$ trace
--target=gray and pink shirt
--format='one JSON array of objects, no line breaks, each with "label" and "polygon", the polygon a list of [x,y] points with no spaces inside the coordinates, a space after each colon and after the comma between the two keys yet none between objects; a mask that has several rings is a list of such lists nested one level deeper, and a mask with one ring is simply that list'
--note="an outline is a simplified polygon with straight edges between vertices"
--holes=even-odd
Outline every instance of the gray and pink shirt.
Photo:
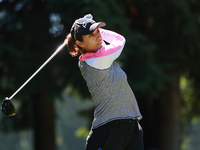
[{"label": "gray and pink shirt", "polygon": [[142,117],[140,113],[136,99],[132,90],[129,85],[127,81],[127,77],[125,73],[115,61],[121,53],[125,44],[125,38],[122,36],[112,31],[107,30],[103,29],[99,29],[104,41],[110,44],[107,45],[105,44],[101,49],[94,53],[88,53],[84,54],[79,57],[79,65],[81,72],[83,76],[86,81],[89,91],[90,92],[95,105],[94,118],[92,125],[92,130],[111,121],[119,119],[135,119],[140,120]]}]

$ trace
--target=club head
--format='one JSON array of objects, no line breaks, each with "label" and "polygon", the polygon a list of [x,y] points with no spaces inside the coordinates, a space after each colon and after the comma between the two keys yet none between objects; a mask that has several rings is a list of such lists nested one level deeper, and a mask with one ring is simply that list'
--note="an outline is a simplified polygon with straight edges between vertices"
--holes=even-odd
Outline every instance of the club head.
[{"label": "club head", "polygon": [[8,116],[12,116],[16,115],[16,111],[14,106],[11,100],[7,97],[5,98],[4,99],[2,103],[1,109],[4,114]]}]

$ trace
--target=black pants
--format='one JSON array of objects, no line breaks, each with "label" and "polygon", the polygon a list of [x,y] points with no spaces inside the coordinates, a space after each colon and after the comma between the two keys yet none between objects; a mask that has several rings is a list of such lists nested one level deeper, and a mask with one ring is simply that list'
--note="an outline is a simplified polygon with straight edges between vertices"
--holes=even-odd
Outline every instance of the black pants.
[{"label": "black pants", "polygon": [[91,130],[87,140],[86,149],[87,150],[143,150],[143,131],[138,121],[130,119],[125,119],[121,120],[115,120],[108,123],[95,129]]}]

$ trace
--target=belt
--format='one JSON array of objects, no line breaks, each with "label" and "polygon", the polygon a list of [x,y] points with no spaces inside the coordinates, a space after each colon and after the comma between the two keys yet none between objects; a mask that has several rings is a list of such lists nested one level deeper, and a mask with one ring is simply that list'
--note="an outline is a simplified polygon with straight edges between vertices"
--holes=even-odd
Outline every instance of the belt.
[{"label": "belt", "polygon": [[119,120],[114,120],[107,123],[108,126],[119,127],[123,125],[129,125],[133,124],[137,122],[137,120],[131,119],[117,119]]}]

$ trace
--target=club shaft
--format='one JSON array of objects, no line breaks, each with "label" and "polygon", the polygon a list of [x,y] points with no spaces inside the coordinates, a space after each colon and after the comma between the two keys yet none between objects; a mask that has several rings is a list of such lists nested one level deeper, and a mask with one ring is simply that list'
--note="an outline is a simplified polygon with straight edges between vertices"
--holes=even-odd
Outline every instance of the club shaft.
[{"label": "club shaft", "polygon": [[62,50],[62,48],[66,45],[65,41],[63,44],[59,46],[55,52],[45,61],[41,67],[37,70],[36,71],[22,86],[8,99],[11,99],[25,86],[38,72],[52,59],[56,54]]}]

